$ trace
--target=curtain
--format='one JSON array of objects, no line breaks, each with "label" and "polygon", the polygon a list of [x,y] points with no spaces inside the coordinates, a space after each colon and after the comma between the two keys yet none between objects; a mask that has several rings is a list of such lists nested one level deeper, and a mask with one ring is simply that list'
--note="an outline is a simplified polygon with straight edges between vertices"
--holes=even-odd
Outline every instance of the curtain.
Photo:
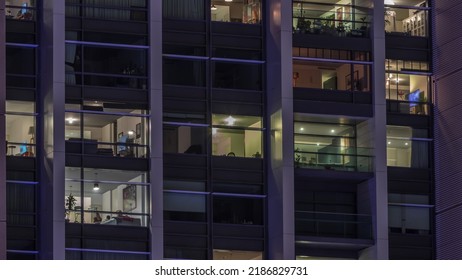
[{"label": "curtain", "polygon": [[424,141],[412,141],[411,160],[411,167],[414,168],[428,168],[428,142]]},{"label": "curtain", "polygon": [[169,18],[175,18],[193,20],[200,20],[204,19],[204,0],[163,0],[163,11],[164,17]]}]

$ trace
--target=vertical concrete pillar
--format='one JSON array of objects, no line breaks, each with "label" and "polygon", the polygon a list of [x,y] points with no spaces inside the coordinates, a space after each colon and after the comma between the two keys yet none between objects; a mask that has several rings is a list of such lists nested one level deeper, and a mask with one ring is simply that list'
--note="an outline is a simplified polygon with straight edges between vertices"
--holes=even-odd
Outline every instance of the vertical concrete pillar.
[{"label": "vertical concrete pillar", "polygon": [[150,80],[150,111],[151,115],[150,130],[150,157],[151,163],[150,168],[151,192],[151,259],[163,259],[163,165],[163,149],[162,136],[163,132],[162,113],[162,1],[148,1],[149,5],[149,19],[150,41],[149,66],[150,72],[149,78]]},{"label": "vertical concrete pillar", "polygon": [[266,21],[267,73],[267,118],[269,122],[267,140],[268,176],[268,217],[268,259],[295,259],[294,192],[293,113],[293,99],[291,78],[292,74],[292,1],[276,0],[267,1]]},{"label": "vertical concrete pillar", "polygon": [[373,7],[373,30],[372,34],[373,46],[373,60],[374,60],[372,81],[373,89],[373,94],[374,117],[371,121],[372,133],[372,142],[374,145],[375,158],[374,156],[375,177],[366,183],[369,193],[371,207],[373,234],[375,245],[363,251],[360,256],[361,259],[388,259],[388,201],[387,178],[386,145],[386,118],[387,114],[386,107],[385,84],[385,45],[384,0],[374,0]]},{"label": "vertical concrete pillar", "polygon": [[6,79],[6,62],[5,39],[6,33],[5,10],[5,1],[0,1],[0,260],[6,259],[6,133],[5,120],[6,122],[5,113],[6,89],[5,77]]},{"label": "vertical concrete pillar", "polygon": [[43,5],[40,27],[40,47],[38,80],[40,80],[40,87],[38,95],[38,111],[40,115],[37,121],[37,131],[41,132],[37,143],[39,169],[40,167],[39,229],[40,259],[65,259],[65,211],[64,207],[65,187],[65,151],[64,147],[65,93],[65,1],[41,1]]}]

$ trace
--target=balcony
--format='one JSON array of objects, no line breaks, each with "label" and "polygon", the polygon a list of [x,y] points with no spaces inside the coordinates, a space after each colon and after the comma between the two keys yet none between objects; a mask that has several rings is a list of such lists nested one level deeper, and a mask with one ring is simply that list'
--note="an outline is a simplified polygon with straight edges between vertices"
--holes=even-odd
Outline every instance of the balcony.
[{"label": "balcony", "polygon": [[354,214],[334,213],[321,212],[303,211],[295,211],[295,227],[296,235],[343,238],[363,239],[368,240],[372,239],[372,217],[369,215]]},{"label": "balcony", "polygon": [[373,149],[369,148],[344,147],[340,146],[321,146],[317,144],[297,144],[294,157],[295,161],[295,167],[298,168],[318,169],[339,171],[358,172],[373,172]]}]

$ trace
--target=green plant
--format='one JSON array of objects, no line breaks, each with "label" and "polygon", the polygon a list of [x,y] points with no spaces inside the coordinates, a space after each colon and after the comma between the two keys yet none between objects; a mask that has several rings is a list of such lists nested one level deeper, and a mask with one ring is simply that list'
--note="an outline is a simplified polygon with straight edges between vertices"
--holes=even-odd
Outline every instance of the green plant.
[{"label": "green plant", "polygon": [[68,197],[66,199],[66,209],[70,211],[74,209],[76,205],[76,201],[77,201],[74,196],[73,196],[71,192]]}]

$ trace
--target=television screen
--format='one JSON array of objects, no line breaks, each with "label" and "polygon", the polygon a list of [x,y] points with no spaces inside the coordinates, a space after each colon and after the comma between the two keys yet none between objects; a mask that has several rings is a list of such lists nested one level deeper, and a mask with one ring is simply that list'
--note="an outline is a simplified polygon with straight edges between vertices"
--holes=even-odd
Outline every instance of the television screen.
[{"label": "television screen", "polygon": [[[408,94],[408,100],[411,102],[419,102],[420,100],[420,96],[421,92],[420,89],[418,89]],[[413,107],[417,105],[417,103],[410,103],[410,107]]]}]

